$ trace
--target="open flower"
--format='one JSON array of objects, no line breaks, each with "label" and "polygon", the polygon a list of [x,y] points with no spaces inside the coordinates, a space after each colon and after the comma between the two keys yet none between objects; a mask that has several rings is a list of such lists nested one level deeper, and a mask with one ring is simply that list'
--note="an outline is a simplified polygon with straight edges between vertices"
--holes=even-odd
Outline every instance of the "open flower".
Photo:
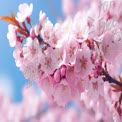
[{"label": "open flower", "polygon": [[66,43],[64,46],[65,51],[66,49],[66,59],[65,63],[67,64],[71,63],[69,64],[75,64],[77,51],[78,49],[78,44],[74,35],[73,34],[69,36],[70,37],[66,39],[68,40],[64,43]]},{"label": "open flower", "polygon": [[39,86],[43,89],[41,90],[45,90],[43,91],[49,96],[51,96],[52,95],[54,90],[53,85],[52,79],[51,76],[46,76],[44,73],[42,76],[38,81]]},{"label": "open flower", "polygon": [[38,78],[38,64],[35,64],[31,62],[26,62],[28,61],[24,62],[21,68],[22,71],[26,79],[27,79],[31,82],[36,81]]},{"label": "open flower", "polygon": [[102,77],[98,77],[96,80],[96,78],[92,78],[89,82],[88,80],[89,84],[88,82],[89,85],[87,89],[88,89],[87,94],[88,96],[92,98],[93,101],[99,99],[99,96],[103,96],[104,94],[103,87],[104,83]]},{"label": "open flower", "polygon": [[53,32],[53,24],[48,20],[45,22],[45,26],[44,24],[43,28],[41,32],[43,39],[45,39],[45,41],[49,40],[49,39],[51,35],[52,30]]},{"label": "open flower", "polygon": [[30,7],[28,4],[24,3],[25,4],[20,4],[19,7],[19,12],[17,14],[17,18],[16,19],[20,22],[24,22],[24,21],[28,16],[29,18],[31,14],[33,9],[33,4],[31,2]]},{"label": "open flower", "polygon": [[28,39],[27,37],[27,43],[24,45],[23,50],[23,54],[24,58],[30,60],[31,59],[32,60],[36,57],[38,57],[39,47],[39,43],[37,39],[35,37],[34,41],[33,39],[29,37]]},{"label": "open flower", "polygon": [[62,61],[59,54],[59,50],[57,49],[48,48],[47,51],[46,49],[44,53],[42,53],[40,63],[41,63],[41,67],[42,71],[43,71],[48,74],[52,74],[55,70],[61,66],[62,62]]},{"label": "open flower", "polygon": [[8,27],[9,33],[8,31],[7,37],[9,41],[9,43],[11,47],[15,47],[17,39],[16,36],[16,26],[10,24]]},{"label": "open flower", "polygon": [[54,101],[60,106],[65,106],[71,99],[71,89],[66,80],[67,79],[63,79],[60,83],[55,86],[54,97]]},{"label": "open flower", "polygon": [[91,74],[92,68],[92,63],[90,59],[91,55],[91,53],[88,47],[84,47],[83,49],[78,51],[75,66],[74,64],[75,72],[76,72],[81,74],[83,78],[84,77],[87,76],[90,72]]},{"label": "open flower", "polygon": [[102,53],[104,57],[105,60],[109,62],[113,61],[119,53],[120,52],[120,48],[121,48],[119,44],[120,43],[118,43],[115,41],[114,41],[112,32],[106,32],[103,39],[102,44]]}]

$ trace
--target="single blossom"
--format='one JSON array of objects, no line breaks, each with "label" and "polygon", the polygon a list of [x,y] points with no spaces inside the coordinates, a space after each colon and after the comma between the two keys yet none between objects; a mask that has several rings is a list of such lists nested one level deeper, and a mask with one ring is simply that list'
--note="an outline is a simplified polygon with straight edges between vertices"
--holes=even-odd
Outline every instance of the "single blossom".
[{"label": "single blossom", "polygon": [[45,53],[42,53],[40,63],[41,63],[41,67],[42,71],[43,71],[47,74],[52,74],[55,70],[55,69],[60,67],[62,63],[62,59],[61,59],[59,54],[59,50],[57,49],[48,48],[48,49],[43,52]]},{"label": "single blossom", "polygon": [[67,79],[62,79],[62,81],[58,84],[55,86],[54,97],[54,101],[60,106],[65,106],[71,99],[71,89],[66,80]]},{"label": "single blossom", "polygon": [[10,24],[8,27],[9,33],[8,31],[7,37],[9,41],[9,43],[11,47],[15,47],[17,39],[16,31],[17,27]]},{"label": "single blossom", "polygon": [[27,79],[31,82],[30,83],[37,80],[38,78],[38,64],[36,64],[30,61],[26,61],[25,63],[24,61],[20,69],[23,73],[26,79]]},{"label": "single blossom", "polygon": [[32,61],[34,59],[36,58],[34,57],[38,57],[39,49],[39,43],[37,38],[36,38],[33,40],[32,38],[28,37],[26,41],[26,43],[23,47],[23,53],[24,59],[31,60]]},{"label": "single blossom", "polygon": [[53,30],[53,24],[48,20],[47,19],[42,29],[41,33],[44,40],[44,41],[48,42],[49,39],[51,35],[51,33]]},{"label": "single blossom", "polygon": [[25,20],[25,19],[29,18],[32,13],[33,8],[33,4],[31,2],[30,7],[28,4],[24,3],[22,4],[20,4],[19,7],[19,12],[17,14],[17,18],[16,19],[20,22],[24,22]]},{"label": "single blossom", "polygon": [[76,40],[77,40],[75,37],[75,35],[70,35],[70,37],[66,38],[68,39],[64,41],[66,41],[66,45],[65,43],[64,48],[66,51],[66,58],[65,61],[66,59],[65,63],[68,64],[75,64],[77,51],[78,51],[78,44]]},{"label": "single blossom", "polygon": [[83,78],[87,76],[89,75],[87,74],[90,74],[92,70],[92,63],[90,59],[91,55],[91,53],[88,47],[87,46],[77,52],[77,56],[75,66],[74,64],[75,72],[81,74],[81,78],[82,76]]},{"label": "single blossom", "polygon": [[57,23],[56,23],[53,28],[49,39],[48,42],[50,45],[50,46],[55,47],[61,46],[60,45],[61,40],[62,42],[61,37],[62,39],[62,33],[63,33],[61,29],[58,28],[61,28],[61,24]]},{"label": "single blossom", "polygon": [[53,84],[53,78],[52,80],[51,76],[46,76],[45,74],[40,78],[42,79],[38,79],[38,83],[39,85],[42,89],[42,91],[43,89],[45,93],[50,97],[52,96],[54,91]]},{"label": "single blossom", "polygon": [[120,50],[119,44],[115,41],[114,41],[112,32],[106,32],[103,39],[102,43],[101,47],[102,45],[102,52],[106,61],[110,62],[115,59]]},{"label": "single blossom", "polygon": [[84,15],[87,13],[82,13],[81,15],[81,12],[78,12],[75,16],[73,20],[73,26],[72,24],[73,32],[74,33],[76,37],[78,42],[82,42],[88,38],[89,30],[88,21],[87,23],[88,20],[87,19],[88,17]]},{"label": "single blossom", "polygon": [[74,66],[67,66],[66,69],[66,78],[69,84],[76,86],[74,85],[76,85],[78,81],[78,76],[76,72],[75,74],[75,71]]},{"label": "single blossom", "polygon": [[103,87],[104,83],[102,77],[98,77],[97,79],[95,78],[90,79],[92,80],[86,81],[89,82],[89,86],[87,87],[88,91],[87,90],[87,95],[93,99],[90,100],[97,101],[98,100],[100,96],[104,96],[104,92]]}]

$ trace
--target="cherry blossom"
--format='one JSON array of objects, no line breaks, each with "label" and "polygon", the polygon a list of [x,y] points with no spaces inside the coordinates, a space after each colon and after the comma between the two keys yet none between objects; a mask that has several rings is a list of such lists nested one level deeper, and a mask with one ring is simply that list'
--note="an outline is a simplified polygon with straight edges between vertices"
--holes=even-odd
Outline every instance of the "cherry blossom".
[{"label": "cherry blossom", "polygon": [[[80,105],[81,108],[88,108],[82,116],[84,119],[80,118],[80,120],[85,121],[94,121],[98,122],[102,121],[109,122],[121,122],[122,114],[122,77],[120,73],[122,66],[122,41],[121,30],[122,26],[121,17],[121,10],[116,14],[117,10],[122,3],[120,0],[116,2],[115,0],[112,2],[110,7],[109,5],[111,1],[93,0],[82,1],[78,1],[78,4],[73,1],[66,1],[62,0],[62,7],[64,14],[65,18],[61,21],[54,24],[49,19],[46,14],[40,11],[39,16],[39,21],[36,25],[32,25],[30,16],[32,12],[33,6],[32,4],[28,5],[26,3],[20,4],[18,13],[16,18],[12,13],[8,20],[4,15],[0,20],[4,20],[10,23],[9,28],[8,26],[9,31],[7,35],[9,42],[11,47],[15,47],[14,54],[15,61],[17,66],[19,67],[26,79],[32,82],[34,81],[38,84],[39,88],[43,89],[49,98],[51,102],[53,101],[55,105],[61,106],[65,106],[73,100]],[[51,119],[56,122],[58,117],[59,119],[61,110],[53,109],[53,113],[57,112],[57,115],[50,112],[45,115],[46,119],[42,117],[39,121],[47,121]],[[72,120],[77,121],[77,114],[73,111],[70,113],[66,112],[68,116],[72,116]],[[36,110],[32,108],[28,109],[35,114],[38,107],[39,106],[35,106]],[[64,118],[63,114],[61,121],[71,121]],[[22,117],[23,115],[20,111],[16,111],[21,115]],[[27,112],[25,117],[29,117],[29,113]],[[28,103],[28,105],[32,105],[32,103]],[[37,102],[35,97],[35,104]],[[86,116],[88,113],[88,119]],[[52,115],[54,118],[53,120]]]},{"label": "cherry blossom", "polygon": [[27,42],[24,46],[23,49],[23,53],[24,59],[26,59],[30,60],[31,58],[31,61],[36,54],[37,56],[37,54],[39,51],[38,46],[39,48],[39,43],[37,39],[35,38],[33,41],[30,37],[29,39],[28,37]]},{"label": "cherry blossom", "polygon": [[20,70],[22,71],[26,79],[27,79],[32,82],[32,81],[36,81],[38,78],[38,65],[33,64],[32,62],[28,62],[28,66],[25,62],[23,65]]},{"label": "cherry blossom", "polygon": [[[44,51],[44,52],[41,56],[41,62],[40,60],[41,64],[41,68],[44,72],[48,74],[52,74],[53,73],[55,69],[60,67],[62,62],[60,61],[62,61],[59,56],[58,53],[58,49],[56,50],[57,49],[48,48],[48,49]],[[51,54],[49,53],[52,52]]]},{"label": "cherry blossom", "polygon": [[91,57],[90,51],[88,47],[84,47],[84,48],[78,51],[77,54],[76,62],[74,66],[75,70],[75,72],[76,72],[82,75],[81,77],[84,77],[90,73],[92,69],[92,64],[90,60],[90,55]]},{"label": "cherry blossom", "polygon": [[54,97],[54,101],[55,101],[60,105],[58,106],[63,106],[68,102],[71,100],[71,89],[66,80],[64,78],[60,83],[55,86]]},{"label": "cherry blossom", "polygon": [[53,25],[48,19],[46,23],[45,23],[43,28],[41,32],[42,32],[42,37],[46,40],[44,41],[48,41],[48,39],[49,39],[51,35],[51,31],[53,30]]},{"label": "cherry blossom", "polygon": [[[65,59],[66,61],[65,61],[65,64],[69,64],[70,63],[70,64],[75,64],[75,61],[76,61],[76,54],[77,54],[77,50],[78,50],[78,44],[74,35],[72,35],[67,39],[67,45],[66,45],[67,47],[64,48],[66,49],[66,59]],[[68,45],[68,46],[67,45]]]},{"label": "cherry blossom", "polygon": [[33,8],[33,4],[31,2],[30,7],[28,4],[24,3],[25,4],[20,4],[19,8],[19,12],[17,14],[17,20],[20,22],[22,22],[30,16],[32,12]]},{"label": "cherry blossom", "polygon": [[[119,48],[116,42],[114,42],[112,35],[112,33],[106,32],[102,42],[102,51],[104,54],[104,56],[108,62],[109,59],[109,61],[113,59],[115,59],[115,57],[116,57],[118,53],[117,53],[119,50]],[[118,51],[116,52],[116,54],[114,50]]]},{"label": "cherry blossom", "polygon": [[10,24],[8,27],[9,33],[8,31],[7,37],[9,41],[9,43],[11,47],[15,47],[17,38],[16,33],[16,27]]},{"label": "cherry blossom", "polygon": [[42,27],[43,25],[46,20],[46,14],[41,11],[40,10],[39,17],[39,21],[41,25]]},{"label": "cherry blossom", "polygon": [[[52,80],[51,76],[46,76],[44,73],[42,77],[42,78],[38,80],[38,83],[41,88],[45,91],[48,96],[52,97],[54,90],[54,89],[53,86],[54,88],[53,83],[53,78]],[[49,93],[49,91],[50,91],[50,92]]]}]

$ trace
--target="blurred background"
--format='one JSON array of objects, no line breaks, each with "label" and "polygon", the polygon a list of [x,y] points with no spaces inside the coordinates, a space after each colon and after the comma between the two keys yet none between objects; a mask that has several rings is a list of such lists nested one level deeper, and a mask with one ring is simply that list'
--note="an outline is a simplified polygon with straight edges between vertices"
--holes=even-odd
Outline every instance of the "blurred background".
[{"label": "blurred background", "polygon": [[[6,22],[2,21],[0,21],[0,91],[4,92],[6,95],[10,96],[11,100],[14,102],[20,102],[22,99],[22,95],[21,91],[24,86],[27,85],[28,82],[24,77],[22,73],[16,65],[13,56],[13,52],[14,48],[12,48],[9,46],[9,42],[7,39],[8,28],[8,24]],[[33,3],[33,10],[31,18],[32,22],[32,24],[36,24],[38,22],[39,16],[39,11],[41,10],[46,13],[46,14],[50,20],[54,23],[55,23],[57,19],[63,18],[63,15],[61,9],[61,0],[10,0],[8,1],[3,1],[0,5],[0,16],[5,16],[5,15],[9,16],[10,14],[10,12],[12,12],[16,15],[18,11],[18,8],[19,4],[24,3],[29,3],[27,4]],[[33,85],[36,87],[36,86],[34,83]]]}]

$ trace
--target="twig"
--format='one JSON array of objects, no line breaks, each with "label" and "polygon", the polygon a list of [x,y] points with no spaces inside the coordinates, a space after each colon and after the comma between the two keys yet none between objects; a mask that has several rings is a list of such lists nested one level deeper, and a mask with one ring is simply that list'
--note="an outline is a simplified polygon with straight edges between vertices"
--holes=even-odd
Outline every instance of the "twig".
[{"label": "twig", "polygon": [[121,87],[122,87],[122,83],[119,81],[111,77],[108,73],[109,72],[106,72],[103,68],[103,74],[105,77],[105,81],[106,79],[109,83],[113,83],[120,86]]}]

